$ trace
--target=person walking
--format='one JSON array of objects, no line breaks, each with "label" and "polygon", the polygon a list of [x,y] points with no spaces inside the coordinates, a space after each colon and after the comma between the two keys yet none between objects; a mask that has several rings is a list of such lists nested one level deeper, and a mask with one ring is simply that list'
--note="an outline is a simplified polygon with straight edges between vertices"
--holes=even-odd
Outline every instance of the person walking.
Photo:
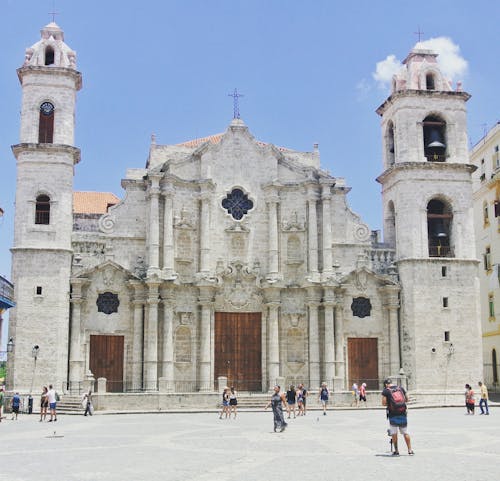
[{"label": "person walking", "polygon": [[304,415],[306,415],[307,411],[307,402],[308,392],[307,390],[302,383],[300,385],[299,383],[299,388],[302,394],[302,408],[303,406],[302,413]]},{"label": "person walking", "polygon": [[465,392],[465,403],[467,411],[467,414],[471,414],[474,415],[475,407],[475,401],[474,392],[470,384],[466,384],[465,387],[466,391]]},{"label": "person walking", "polygon": [[222,396],[222,406],[221,411],[218,419],[222,419],[224,413],[227,420],[229,413],[229,387],[226,386],[223,391]]},{"label": "person walking", "polygon": [[0,386],[0,423],[2,419],[2,418],[4,403],[5,399],[4,390],[3,386]]},{"label": "person walking", "polygon": [[48,406],[48,398],[47,393],[48,395],[48,390],[46,386],[43,386],[40,401],[40,422],[44,421],[46,419]]},{"label": "person walking", "polygon": [[357,383],[355,382],[354,382],[351,388],[352,396],[353,396],[351,406],[355,406],[358,407],[359,403],[359,388]]},{"label": "person walking", "polygon": [[265,407],[265,411],[270,406],[272,406],[274,425],[274,432],[278,431],[283,432],[288,425],[284,420],[283,411],[283,404],[286,409],[286,398],[284,394],[280,392],[280,385],[274,386],[274,391],[270,401]]},{"label": "person walking", "polygon": [[16,392],[12,398],[11,403],[12,416],[11,420],[16,420],[18,419],[19,409],[20,409],[21,399],[18,392]]},{"label": "person walking", "polygon": [[47,397],[49,405],[50,413],[50,418],[48,422],[57,421],[56,406],[56,392],[54,389],[52,384],[49,384],[49,389],[47,393]]},{"label": "person walking", "polygon": [[411,444],[411,439],[407,431],[407,405],[408,399],[407,394],[403,387],[393,385],[391,379],[386,379],[384,382],[384,389],[382,392],[382,405],[386,407],[386,411],[389,422],[389,428],[388,432],[391,436],[394,449],[392,456],[399,456],[398,441],[398,430],[403,436],[407,446],[409,455],[414,455]]},{"label": "person walking", "polygon": [[[480,388],[480,394],[481,398],[480,399],[479,406],[481,410],[481,415],[489,415],[489,411],[488,402],[489,399],[488,392],[486,385],[480,381],[478,384]],[[485,411],[483,408],[484,405]]]},{"label": "person walking", "polygon": [[234,419],[236,419],[237,411],[237,394],[235,390],[234,386],[231,386],[229,394],[229,419],[231,416],[231,412],[234,413]]},{"label": "person walking", "polygon": [[362,383],[360,388],[359,389],[359,399],[360,403],[362,400],[364,403],[365,408],[366,406],[366,385],[367,387],[366,383]]},{"label": "person walking", "polygon": [[297,392],[294,386],[290,384],[289,389],[286,393],[288,419],[290,419],[291,412],[293,411],[293,418],[296,418],[296,412],[295,407],[297,399]]},{"label": "person walking", "polygon": [[321,402],[323,410],[323,415],[326,416],[327,404],[328,404],[329,396],[329,391],[327,387],[326,383],[322,383],[320,391],[318,397],[318,402]]},{"label": "person walking", "polygon": [[89,391],[84,394],[83,396],[82,403],[85,407],[84,416],[90,415],[91,416],[93,415],[92,396],[92,392],[90,388]]}]

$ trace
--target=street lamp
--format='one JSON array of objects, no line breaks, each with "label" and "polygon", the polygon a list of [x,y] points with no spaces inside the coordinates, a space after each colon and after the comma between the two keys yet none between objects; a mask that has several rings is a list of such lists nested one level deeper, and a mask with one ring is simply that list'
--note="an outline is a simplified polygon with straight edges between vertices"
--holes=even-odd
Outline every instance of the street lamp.
[{"label": "street lamp", "polygon": [[13,352],[14,346],[14,342],[13,337],[10,337],[6,347],[7,347],[7,352]]},{"label": "street lamp", "polygon": [[32,380],[29,395],[31,396],[32,391],[33,389],[34,379],[35,375],[37,358],[39,353],[40,348],[39,345],[34,344],[32,348],[32,356],[34,359],[34,365],[33,369]]}]

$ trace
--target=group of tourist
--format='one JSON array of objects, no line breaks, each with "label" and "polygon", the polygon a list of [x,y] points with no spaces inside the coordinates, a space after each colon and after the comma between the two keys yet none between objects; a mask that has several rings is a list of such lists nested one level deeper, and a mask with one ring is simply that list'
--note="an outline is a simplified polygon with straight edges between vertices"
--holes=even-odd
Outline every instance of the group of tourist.
[{"label": "group of tourist", "polygon": [[49,410],[50,418],[48,422],[57,422],[56,406],[59,396],[55,390],[52,384],[49,384],[48,388],[45,386],[43,386],[41,395],[40,400],[40,422],[45,421],[47,416],[47,410]]},{"label": "group of tourist", "polygon": [[219,419],[223,419],[224,414],[226,419],[230,419],[232,413],[235,419],[237,415],[237,394],[235,390],[234,386],[229,387],[225,386],[222,395],[222,407],[221,411],[219,415]]},{"label": "group of tourist", "polygon": [[303,384],[300,384],[296,387],[291,384],[286,392],[286,408],[288,416],[288,419],[290,419],[292,413],[294,418],[298,415],[299,416],[306,415],[307,411],[307,399],[308,393]]},{"label": "group of tourist", "polygon": [[[478,384],[480,391],[480,397],[479,406],[481,411],[480,415],[489,415],[489,411],[488,402],[489,399],[487,387],[481,380]],[[474,415],[475,411],[475,394],[470,384],[466,383],[465,386],[465,398],[466,414]]]}]

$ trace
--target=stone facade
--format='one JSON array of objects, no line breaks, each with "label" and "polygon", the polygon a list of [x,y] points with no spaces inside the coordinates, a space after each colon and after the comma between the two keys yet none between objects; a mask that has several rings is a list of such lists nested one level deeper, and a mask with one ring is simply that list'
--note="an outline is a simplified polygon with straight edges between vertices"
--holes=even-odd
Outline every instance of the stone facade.
[{"label": "stone facade", "polygon": [[[324,381],[337,391],[347,390],[352,382],[366,381],[376,390],[384,377],[406,371],[411,389],[442,389],[475,377],[480,372],[480,342],[475,255],[470,214],[471,188],[465,141],[465,93],[452,91],[435,66],[435,54],[413,51],[402,73],[395,78],[394,92],[380,108],[386,153],[382,182],[386,238],[384,244],[348,206],[346,182],[321,169],[317,144],[311,152],[300,152],[257,141],[242,120],[235,117],[224,133],[176,145],[157,145],[153,137],[145,169],[129,169],[123,182],[124,199],[101,215],[71,212],[73,166],[80,158],[73,144],[74,97],[81,84],[74,53],[62,43],[62,31],[53,23],[42,30],[42,40],[30,49],[25,65],[18,71],[23,90],[21,143],[13,147],[18,163],[15,244],[13,250],[13,277],[18,305],[12,313],[10,331],[17,341],[9,384],[25,390],[33,380],[29,351],[34,343],[41,345],[34,385],[48,380],[76,392],[88,376],[107,377],[109,391],[213,391],[220,375],[244,390],[265,391],[276,383],[303,383],[314,388]],[[434,196],[453,206],[453,243],[436,258],[428,245],[426,208]],[[442,113],[450,127],[446,162],[431,162],[425,155],[422,121],[428,114]],[[41,102],[55,103],[53,143],[37,142],[38,118]],[[433,73],[437,91],[414,86],[421,68]],[[44,205],[40,195],[50,197],[50,221],[43,226],[32,222]],[[55,66],[42,64],[47,50],[53,48]],[[450,273],[440,278],[444,266]],[[443,296],[450,300],[443,308]]]},{"label": "stone facade", "polygon": [[498,236],[500,229],[500,124],[497,123],[473,148],[470,153],[471,163],[478,168],[473,175],[474,205],[474,215],[476,239],[477,256],[481,261],[479,268],[481,317],[483,338],[484,372],[484,380],[487,385],[498,385],[499,381],[500,335],[500,285],[499,281],[500,243]]}]

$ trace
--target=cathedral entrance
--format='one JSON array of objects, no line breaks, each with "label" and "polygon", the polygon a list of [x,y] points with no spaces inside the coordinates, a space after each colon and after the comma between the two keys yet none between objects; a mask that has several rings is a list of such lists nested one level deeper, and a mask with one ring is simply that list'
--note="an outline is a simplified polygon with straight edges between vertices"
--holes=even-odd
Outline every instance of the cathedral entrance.
[{"label": "cathedral entrance", "polygon": [[123,369],[124,347],[124,336],[110,335],[90,335],[90,369],[96,379],[103,377],[107,379],[107,391],[112,392],[123,392]]},{"label": "cathedral entrance", "polygon": [[368,389],[379,389],[378,374],[378,338],[348,338],[348,343],[347,347],[348,351],[349,375],[348,387],[350,388],[354,382],[359,384],[365,382]]},{"label": "cathedral entrance", "polygon": [[228,386],[234,386],[236,390],[245,391],[262,391],[261,350],[261,313],[237,313],[215,312],[215,341],[214,345],[215,367],[215,383],[220,375],[228,378]]}]

